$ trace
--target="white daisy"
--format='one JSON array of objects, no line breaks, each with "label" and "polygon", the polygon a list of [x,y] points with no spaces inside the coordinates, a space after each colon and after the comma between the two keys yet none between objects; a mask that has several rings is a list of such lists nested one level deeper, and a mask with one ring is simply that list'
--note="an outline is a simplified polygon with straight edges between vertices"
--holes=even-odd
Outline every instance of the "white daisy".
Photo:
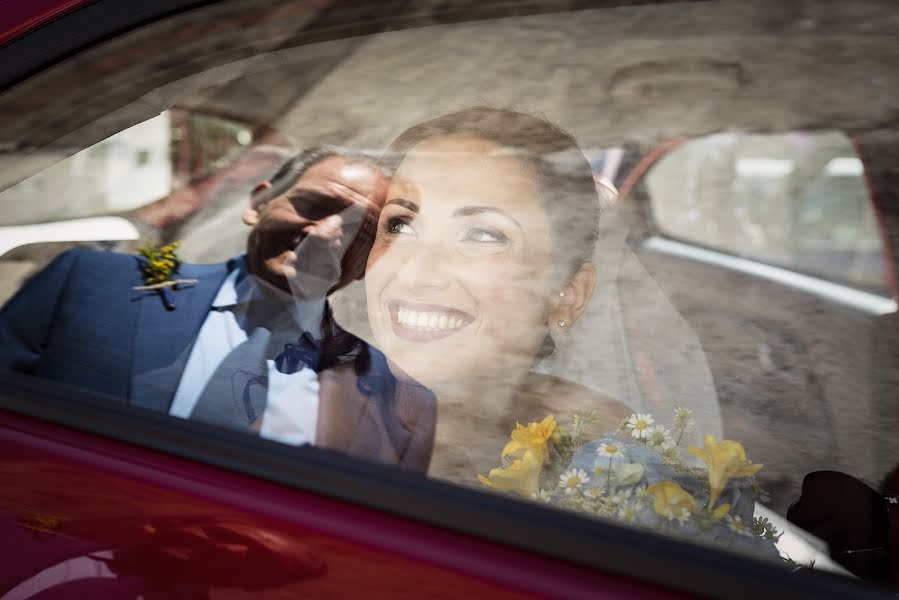
[{"label": "white daisy", "polygon": [[741,516],[733,516],[729,514],[724,516],[729,528],[737,534],[749,537],[753,537],[756,536],[746,523],[744,523]]},{"label": "white daisy", "polygon": [[530,498],[537,501],[547,503],[551,501],[551,497],[550,493],[546,490],[541,489],[531,494]]},{"label": "white daisy", "polygon": [[669,507],[664,510],[664,516],[671,520],[676,520],[681,525],[687,524],[691,517],[691,513],[687,510],[681,507]]},{"label": "white daisy", "polygon": [[591,481],[583,469],[571,469],[560,476],[559,487],[564,489],[565,494],[572,495],[586,483]]},{"label": "white daisy", "polygon": [[609,497],[609,501],[616,507],[624,505],[628,503],[633,492],[632,488],[625,488],[618,491],[614,494]]},{"label": "white daisy", "polygon": [[589,489],[585,492],[585,496],[592,499],[597,499],[604,495],[604,489],[597,487]]},{"label": "white daisy", "polygon": [[626,427],[631,430],[631,434],[634,438],[641,439],[647,438],[649,428],[654,422],[653,417],[647,413],[635,413],[630,416],[626,424]]},{"label": "white daisy", "polygon": [[621,447],[616,444],[610,444],[602,443],[597,450],[597,454],[604,458],[610,459],[613,458],[622,457]]},{"label": "white daisy", "polygon": [[664,451],[674,448],[675,444],[674,440],[669,430],[662,425],[656,425],[648,428],[646,437],[648,446],[658,451]]},{"label": "white daisy", "polygon": [[677,430],[686,430],[690,428],[692,424],[692,417],[691,419],[692,410],[682,407],[675,407],[675,414],[674,425]]}]

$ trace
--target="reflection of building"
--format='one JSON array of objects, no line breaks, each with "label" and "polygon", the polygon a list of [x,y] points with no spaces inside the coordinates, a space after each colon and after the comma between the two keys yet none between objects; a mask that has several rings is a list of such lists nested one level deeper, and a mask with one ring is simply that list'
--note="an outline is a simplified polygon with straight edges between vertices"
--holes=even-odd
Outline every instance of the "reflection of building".
[{"label": "reflection of building", "polygon": [[[165,112],[156,117],[127,129],[50,167],[0,194],[4,225],[53,221],[77,217],[128,211],[152,202],[169,194],[172,188],[172,168],[170,156],[171,133],[169,113]],[[34,203],[34,198],[41,198],[41,204]]]},{"label": "reflection of building", "polygon": [[[193,227],[183,228],[187,219],[205,207],[204,220],[215,220],[216,212],[227,212],[229,226],[244,237],[239,213],[229,209],[231,204],[238,210],[244,205],[250,189],[285,159],[287,151],[273,146],[252,147],[254,133],[243,123],[174,108],[122,131],[72,155],[0,193],[0,240],[0,304],[11,295],[28,275],[43,267],[65,244],[103,242],[103,248],[114,248],[108,242],[129,242],[143,236],[152,238],[189,235]],[[201,240],[193,246],[193,259],[204,258],[211,240]],[[244,240],[227,244],[231,256],[243,250]],[[208,237],[222,243],[222,224],[216,220],[217,229]],[[129,251],[129,246],[117,246],[120,251]],[[218,253],[207,260],[221,260]]]},{"label": "reflection of building", "polygon": [[[61,161],[0,194],[0,205],[4,210],[3,224],[10,225],[56,221],[80,217],[129,212],[171,197],[182,190],[200,185],[218,175],[240,155],[253,140],[252,132],[241,123],[181,110],[171,110],[122,131]],[[205,197],[178,208],[169,207],[170,218],[163,219],[166,223],[182,219],[209,200]],[[40,205],[34,205],[33,198],[42,198]]]}]

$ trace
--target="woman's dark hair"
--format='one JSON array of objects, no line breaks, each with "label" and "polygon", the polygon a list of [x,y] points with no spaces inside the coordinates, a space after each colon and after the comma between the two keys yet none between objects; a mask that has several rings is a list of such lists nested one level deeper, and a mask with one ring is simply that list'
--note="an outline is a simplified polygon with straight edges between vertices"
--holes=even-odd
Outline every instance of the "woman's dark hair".
[{"label": "woman's dark hair", "polygon": [[[600,205],[590,165],[573,136],[548,120],[534,115],[503,108],[475,107],[449,113],[413,126],[401,133],[386,150],[380,162],[382,170],[390,177],[413,148],[424,141],[440,137],[473,137],[492,142],[513,153],[540,183],[541,200],[552,229],[553,261],[563,279],[570,276],[591,259],[598,234]],[[373,223],[367,219],[348,246],[341,265],[344,272],[361,276],[375,237],[377,218]],[[322,330],[335,348],[347,352],[345,333],[334,322],[330,310],[326,310],[322,323]],[[551,354],[554,346],[548,335],[547,340],[540,352],[540,356]]]}]

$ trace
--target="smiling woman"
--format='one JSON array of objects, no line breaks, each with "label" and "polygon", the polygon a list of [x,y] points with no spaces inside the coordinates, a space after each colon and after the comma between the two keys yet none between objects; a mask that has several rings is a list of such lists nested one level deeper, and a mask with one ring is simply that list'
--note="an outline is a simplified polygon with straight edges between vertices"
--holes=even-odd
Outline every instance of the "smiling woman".
[{"label": "smiling woman", "polygon": [[[410,128],[392,143],[382,162],[392,177],[373,241],[368,255],[365,284],[369,320],[375,345],[385,354],[391,371],[399,380],[413,380],[427,386],[437,396],[437,425],[430,474],[462,483],[474,483],[474,473],[487,468],[500,451],[496,446],[512,422],[532,419],[542,411],[561,408],[586,414],[597,408],[599,428],[612,429],[630,412],[623,404],[572,382],[531,371],[540,359],[553,352],[553,337],[568,334],[590,302],[597,274],[590,261],[598,228],[599,202],[589,165],[571,135],[539,117],[504,109],[474,108],[446,115]],[[552,409],[541,404],[549,399]]]}]

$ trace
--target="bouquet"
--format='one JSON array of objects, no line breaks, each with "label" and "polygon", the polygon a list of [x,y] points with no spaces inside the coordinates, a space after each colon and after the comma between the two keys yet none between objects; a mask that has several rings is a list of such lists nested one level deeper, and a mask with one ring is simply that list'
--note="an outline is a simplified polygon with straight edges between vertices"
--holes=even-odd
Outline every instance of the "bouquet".
[{"label": "bouquet", "polygon": [[563,508],[617,520],[633,525],[702,542],[724,545],[738,551],[767,554],[774,558],[779,556],[775,546],[780,534],[766,519],[753,517],[755,500],[769,500],[754,477],[764,465],[751,463],[739,442],[705,436],[703,448],[689,447],[685,450],[697,458],[688,464],[682,456],[681,439],[691,425],[691,410],[677,407],[671,428],[660,424],[649,414],[635,413],[623,421],[618,429],[591,440],[583,439],[584,431],[595,418],[595,412],[586,418],[574,415],[569,429],[560,428],[553,415],[525,426],[518,423],[501,455],[502,465],[477,478],[485,486]]}]

